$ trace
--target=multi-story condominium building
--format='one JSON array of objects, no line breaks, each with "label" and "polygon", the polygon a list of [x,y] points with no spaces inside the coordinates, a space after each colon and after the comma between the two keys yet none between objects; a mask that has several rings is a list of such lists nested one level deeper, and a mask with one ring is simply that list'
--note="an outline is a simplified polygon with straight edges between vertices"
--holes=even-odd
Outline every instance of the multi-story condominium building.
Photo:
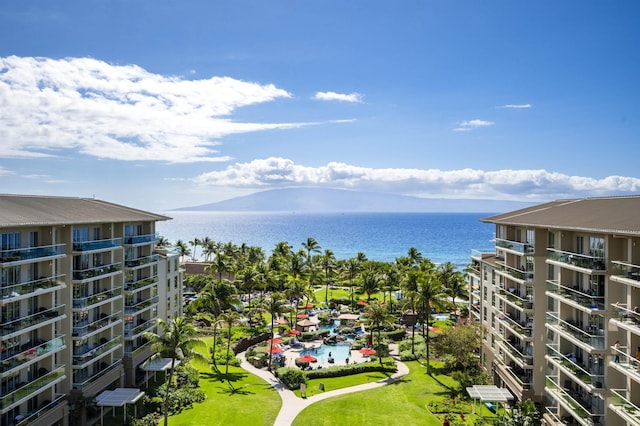
[{"label": "multi-story condominium building", "polygon": [[481,361],[497,385],[505,386],[520,400],[530,399],[540,403],[544,409],[544,421],[550,425],[640,425],[640,367],[635,362],[636,352],[640,350],[640,315],[637,311],[640,301],[640,197],[620,197],[561,200],[485,218],[484,222],[495,224],[495,247],[489,251],[473,251],[469,277],[471,317],[484,326]]},{"label": "multi-story condominium building", "polygon": [[169,219],[164,216],[93,199],[60,197],[0,195],[0,387],[0,426],[21,425],[67,425],[79,413],[72,410],[105,390],[117,387],[134,387],[144,379],[139,366],[152,355],[149,343],[143,337],[144,332],[156,330],[156,319],[181,315],[182,276],[176,255],[156,253],[156,222]]}]

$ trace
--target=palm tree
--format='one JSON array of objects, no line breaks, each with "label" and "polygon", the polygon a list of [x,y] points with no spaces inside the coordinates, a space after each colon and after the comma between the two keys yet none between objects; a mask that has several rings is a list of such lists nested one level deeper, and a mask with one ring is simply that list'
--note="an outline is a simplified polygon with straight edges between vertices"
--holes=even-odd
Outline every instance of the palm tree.
[{"label": "palm tree", "polygon": [[357,261],[361,263],[363,263],[367,261],[368,260],[366,254],[363,252],[358,252],[356,256]]},{"label": "palm tree", "polygon": [[271,315],[271,342],[269,354],[269,359],[268,368],[270,371],[272,367],[273,349],[274,329],[275,323],[275,319],[279,317],[283,313],[285,309],[285,301],[281,293],[275,292],[270,295],[270,297],[264,299],[262,303],[262,308]]},{"label": "palm tree", "polygon": [[398,288],[400,280],[400,273],[395,265],[391,265],[387,270],[384,275],[385,286],[389,293],[389,312],[393,314],[393,292]]},{"label": "palm tree", "polygon": [[213,367],[216,372],[220,372],[217,366],[216,355],[217,337],[217,333],[218,327],[222,326],[223,322],[224,323],[223,319],[216,319],[212,322],[211,326],[213,329],[212,355],[212,361]]},{"label": "palm tree", "polygon": [[156,247],[161,249],[165,249],[171,246],[171,244],[169,240],[165,237],[163,236],[159,236],[158,240],[156,243]]},{"label": "palm tree", "polygon": [[412,267],[419,265],[422,262],[423,258],[422,254],[414,247],[412,247],[408,250],[407,257],[407,258],[409,262],[409,266]]},{"label": "palm tree", "polygon": [[190,255],[192,253],[191,252],[186,243],[180,239],[179,240],[178,239],[174,245],[174,246],[178,251],[178,253],[180,257],[180,261],[183,262],[185,257]]},{"label": "palm tree", "polygon": [[448,296],[452,298],[452,303],[455,314],[457,311],[456,298],[461,298],[467,295],[467,289],[464,275],[460,272],[455,270],[455,266],[450,262],[447,262],[438,268],[438,277],[444,288]]},{"label": "palm tree", "polygon": [[353,282],[360,270],[361,264],[356,258],[349,258],[343,265],[342,272],[344,274],[342,275],[348,277],[350,290],[349,292],[351,301],[351,309],[354,310],[354,303],[353,296],[354,284]]},{"label": "palm tree", "polygon": [[382,280],[380,274],[372,267],[371,267],[365,271],[361,274],[361,280],[360,287],[361,291],[367,294],[367,302],[369,303],[371,299],[371,295],[379,291]]},{"label": "palm tree", "polygon": [[[240,286],[242,292],[248,294],[247,306],[251,306],[251,295],[254,289],[258,284],[261,279],[261,274],[256,266],[248,266],[238,273],[238,277]],[[250,316],[249,322],[251,326],[251,316]]]},{"label": "palm tree", "polygon": [[197,347],[204,346],[204,342],[196,337],[196,330],[191,320],[185,317],[176,317],[165,323],[162,319],[157,320],[161,331],[160,333],[147,332],[143,336],[151,342],[151,346],[155,354],[151,359],[163,357],[167,357],[171,359],[170,369],[165,391],[163,407],[164,415],[164,425],[168,426],[169,405],[168,402],[170,392],[173,386],[173,379],[176,362],[178,360],[182,362],[194,358],[206,361],[205,357],[195,350]]},{"label": "palm tree", "polygon": [[[411,310],[412,315],[415,319],[416,311],[416,299],[421,275],[421,271],[417,269],[412,269],[407,272],[404,278],[403,282],[403,286],[405,289],[406,296],[408,297],[408,304]],[[415,322],[412,326],[411,343],[411,348],[412,354],[415,354]]]},{"label": "palm tree", "polygon": [[226,281],[210,282],[201,292],[197,300],[190,305],[197,311],[206,311],[217,317],[225,311],[232,310],[236,310],[242,304],[238,296],[236,287],[232,284]]},{"label": "palm tree", "polygon": [[422,275],[422,279],[420,280],[417,295],[417,300],[418,304],[421,308],[421,323],[423,326],[423,336],[425,340],[426,350],[427,374],[431,374],[430,361],[429,327],[431,311],[432,307],[440,307],[444,305],[446,300],[446,294],[440,282],[436,278],[434,273],[427,273]]},{"label": "palm tree", "polygon": [[189,244],[193,246],[193,255],[194,261],[197,257],[197,247],[201,245],[202,243],[200,239],[196,237],[193,240],[189,241]]},{"label": "palm tree", "polygon": [[381,338],[381,329],[386,325],[394,323],[395,318],[388,313],[386,306],[382,305],[376,301],[367,305],[366,314],[373,325],[373,326],[377,331],[377,344],[376,349],[379,353],[379,357],[380,365],[382,365],[382,358],[381,347],[382,343]]},{"label": "palm tree", "polygon": [[231,270],[231,263],[229,259],[227,254],[219,251],[216,254],[214,262],[211,264],[211,268],[212,272],[216,272],[218,275],[218,280],[221,281],[224,273],[230,274],[229,273]]},{"label": "palm tree", "polygon": [[319,244],[314,238],[310,237],[308,237],[306,241],[302,243],[302,247],[303,246],[307,253],[307,261],[310,265],[311,259],[311,252],[318,253],[320,253],[321,248]]},{"label": "palm tree", "polygon": [[328,296],[329,290],[328,290],[336,259],[333,251],[329,249],[325,249],[324,253],[321,258],[321,263],[323,267],[324,271],[324,275],[326,288],[325,289],[325,304],[329,305],[328,304]]},{"label": "palm tree", "polygon": [[230,349],[232,337],[232,328],[235,323],[239,321],[241,315],[236,311],[230,310],[221,314],[219,317],[220,320],[227,325],[227,337],[226,358],[225,377],[226,375],[229,386],[233,389],[233,387],[229,379],[228,375],[229,361]]}]

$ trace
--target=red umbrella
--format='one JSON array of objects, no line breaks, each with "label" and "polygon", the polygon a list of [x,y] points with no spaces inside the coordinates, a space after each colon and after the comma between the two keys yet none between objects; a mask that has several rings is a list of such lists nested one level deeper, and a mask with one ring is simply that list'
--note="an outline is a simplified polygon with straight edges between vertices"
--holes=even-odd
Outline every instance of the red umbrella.
[{"label": "red umbrella", "polygon": [[272,353],[278,353],[282,352],[282,349],[274,346],[275,347],[267,347],[266,350],[267,353],[271,352]]},{"label": "red umbrella", "polygon": [[268,344],[274,344],[274,345],[283,343],[283,341],[282,340],[278,338],[273,338],[275,339],[269,339],[265,342]]},{"label": "red umbrella", "polygon": [[297,315],[297,318],[302,319],[310,317],[307,314],[301,313]]},{"label": "red umbrella", "polygon": [[367,302],[363,300],[361,300],[357,302],[357,304],[362,306],[367,304]]},{"label": "red umbrella", "polygon": [[275,319],[275,323],[280,325],[284,325],[288,324],[288,321],[286,319],[280,318],[276,320]]},{"label": "red umbrella", "polygon": [[302,308],[307,309],[313,308],[314,306],[314,304],[310,303],[308,303],[304,305],[303,304]]},{"label": "red umbrella", "polygon": [[297,359],[301,362],[315,362],[317,361],[316,357],[314,357],[310,355],[306,355],[299,358]]},{"label": "red umbrella", "polygon": [[287,334],[292,335],[299,335],[302,333],[298,330],[292,329],[294,330],[289,330],[287,333]]},{"label": "red umbrella", "polygon": [[371,355],[373,355],[377,352],[373,349],[369,348],[362,348],[360,351],[361,354],[366,356]]}]

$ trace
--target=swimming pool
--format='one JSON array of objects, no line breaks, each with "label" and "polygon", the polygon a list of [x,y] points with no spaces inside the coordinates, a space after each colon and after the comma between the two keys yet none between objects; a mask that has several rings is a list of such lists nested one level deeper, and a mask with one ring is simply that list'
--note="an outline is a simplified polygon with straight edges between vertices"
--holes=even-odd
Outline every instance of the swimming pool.
[{"label": "swimming pool", "polygon": [[319,362],[327,362],[329,357],[330,352],[336,362],[344,362],[347,357],[350,357],[350,345],[345,344],[329,345],[324,345],[324,344],[314,348],[306,349],[300,352],[300,356],[310,355],[316,357]]}]

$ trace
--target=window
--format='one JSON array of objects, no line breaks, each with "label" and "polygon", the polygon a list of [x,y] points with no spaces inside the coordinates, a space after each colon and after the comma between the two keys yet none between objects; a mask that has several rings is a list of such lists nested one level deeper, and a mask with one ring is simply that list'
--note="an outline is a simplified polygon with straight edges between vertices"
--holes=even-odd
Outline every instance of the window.
[{"label": "window", "polygon": [[526,243],[530,245],[535,245],[535,231],[532,229],[527,229],[526,232]]},{"label": "window", "polygon": [[74,228],[73,231],[73,242],[85,242],[89,241],[89,232],[88,228]]},{"label": "window", "polygon": [[595,257],[600,258],[604,258],[605,254],[605,241],[603,237],[589,237],[589,255]]},{"label": "window", "polygon": [[547,247],[550,248],[555,248],[555,233],[553,232],[548,232],[548,242]]},{"label": "window", "polygon": [[11,250],[20,248],[20,232],[13,232],[11,233],[3,233],[1,236],[2,241],[1,242],[2,246],[2,250]]}]

